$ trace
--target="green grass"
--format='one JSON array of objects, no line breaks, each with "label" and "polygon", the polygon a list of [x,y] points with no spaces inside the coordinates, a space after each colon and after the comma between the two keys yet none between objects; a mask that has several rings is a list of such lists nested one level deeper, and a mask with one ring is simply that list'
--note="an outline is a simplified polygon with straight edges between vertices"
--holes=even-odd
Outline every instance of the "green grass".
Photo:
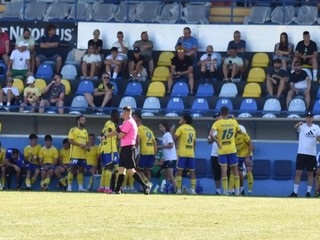
[{"label": "green grass", "polygon": [[288,198],[236,197],[214,196],[166,195],[156,195],[130,194],[114,195],[82,193],[34,192],[0,192],[0,239],[133,239],[284,239],[317,239],[319,234],[318,216],[320,211],[319,199]]}]

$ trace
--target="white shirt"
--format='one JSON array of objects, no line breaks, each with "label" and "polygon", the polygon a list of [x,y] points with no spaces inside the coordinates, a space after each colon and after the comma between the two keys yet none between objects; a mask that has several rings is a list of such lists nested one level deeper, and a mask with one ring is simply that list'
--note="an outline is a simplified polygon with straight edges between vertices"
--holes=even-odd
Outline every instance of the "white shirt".
[{"label": "white shirt", "polygon": [[13,62],[12,65],[12,69],[19,70],[24,70],[28,69],[27,64],[27,60],[31,59],[30,58],[30,54],[29,50],[28,50],[21,52],[17,49],[16,49],[12,51],[10,58]]},{"label": "white shirt", "polygon": [[[123,60],[121,56],[118,54],[115,60],[123,61],[121,60]],[[108,55],[106,58],[106,60],[110,60],[113,59],[112,55]],[[111,67],[114,68],[116,65],[113,63],[111,63]]]},{"label": "white shirt", "polygon": [[5,87],[4,89],[3,87],[4,94],[5,92],[6,96],[9,89],[11,90],[14,96],[19,96],[19,92],[17,88],[15,87]]},{"label": "white shirt", "polygon": [[[214,60],[218,60],[218,56],[214,53],[212,53],[211,56],[210,60],[212,61]],[[202,61],[208,58],[208,54],[206,53],[202,55],[200,59],[200,61]],[[206,65],[207,69],[210,69],[210,62],[207,62]]]},{"label": "white shirt", "polygon": [[162,141],[163,141],[163,145],[166,145],[170,143],[173,143],[173,147],[171,148],[163,148],[163,158],[165,161],[172,160],[177,160],[176,149],[175,144],[173,140],[172,136],[170,132],[166,132],[163,136]]},{"label": "white shirt", "polygon": [[101,57],[100,54],[85,54],[83,58],[83,61],[90,64],[95,62],[96,63],[101,61]]},{"label": "white shirt", "polygon": [[303,123],[303,124],[299,126],[297,130],[299,134],[298,154],[304,154],[309,155],[316,156],[317,152],[316,146],[317,142],[317,137],[320,136],[320,128],[319,126],[314,124],[310,127],[305,123]]},{"label": "white shirt", "polygon": [[[127,56],[127,52],[122,52],[122,48],[119,42],[119,41],[115,42],[114,42],[112,46],[113,47],[117,47],[118,49],[118,54],[123,58],[121,59],[125,59],[129,58]],[[125,46],[124,47],[128,49],[129,47],[129,46],[128,42],[124,41],[121,43]]]}]

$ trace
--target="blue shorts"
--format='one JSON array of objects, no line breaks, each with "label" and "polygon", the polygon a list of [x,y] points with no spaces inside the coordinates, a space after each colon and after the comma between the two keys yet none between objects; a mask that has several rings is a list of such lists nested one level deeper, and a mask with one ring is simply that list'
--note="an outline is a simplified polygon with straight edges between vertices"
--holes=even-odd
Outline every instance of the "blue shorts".
[{"label": "blue shorts", "polygon": [[[243,165],[245,161],[246,157],[238,157],[238,168],[241,170],[243,170]],[[250,160],[249,167],[253,167],[253,165],[252,156],[249,157]]]},{"label": "blue shorts", "polygon": [[143,170],[144,169],[146,168],[151,169],[153,166],[155,160],[155,156],[153,155],[140,155],[140,157],[138,163],[138,168]]},{"label": "blue shorts", "polygon": [[85,169],[86,165],[86,161],[85,159],[71,158],[70,161],[70,166],[73,167],[75,166],[84,167]]},{"label": "blue shorts", "polygon": [[238,159],[236,153],[232,153],[232,154],[219,155],[218,158],[219,164],[222,165],[227,165],[231,166],[239,164],[238,163]]},{"label": "blue shorts", "polygon": [[119,156],[118,152],[113,152],[115,153],[106,153],[108,154],[102,153],[100,154],[101,158],[102,167],[104,167],[113,163],[114,165],[118,165],[119,163]]},{"label": "blue shorts", "polygon": [[36,169],[40,169],[40,166],[35,164],[30,163],[26,165],[26,169],[30,171],[35,171]]},{"label": "blue shorts", "polygon": [[183,169],[190,170],[195,170],[195,159],[192,157],[178,157],[177,163],[176,166],[179,170],[180,169],[185,170]]},{"label": "blue shorts", "polygon": [[[55,170],[56,168],[56,166],[52,166],[47,169],[49,170]],[[45,164],[43,165],[45,166],[49,166],[52,164],[47,163]],[[41,167],[41,171],[44,171],[44,167]]]},{"label": "blue shorts", "polygon": [[85,169],[88,173],[92,167],[95,167],[92,165],[87,165],[86,164]]}]

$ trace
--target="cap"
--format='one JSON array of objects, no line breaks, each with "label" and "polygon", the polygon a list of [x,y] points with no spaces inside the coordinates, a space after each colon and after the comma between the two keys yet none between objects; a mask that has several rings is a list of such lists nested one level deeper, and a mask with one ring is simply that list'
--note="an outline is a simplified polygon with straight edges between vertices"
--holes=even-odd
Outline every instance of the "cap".
[{"label": "cap", "polygon": [[28,43],[23,41],[21,41],[18,43],[18,47],[23,47],[23,46],[27,47],[28,45]]},{"label": "cap", "polygon": [[139,47],[135,47],[133,51],[136,53],[139,53],[140,52],[140,48]]},{"label": "cap", "polygon": [[313,117],[313,113],[311,111],[307,111],[309,112],[306,112],[305,117]]},{"label": "cap", "polygon": [[27,84],[31,84],[35,82],[35,78],[33,76],[29,76],[27,79]]}]

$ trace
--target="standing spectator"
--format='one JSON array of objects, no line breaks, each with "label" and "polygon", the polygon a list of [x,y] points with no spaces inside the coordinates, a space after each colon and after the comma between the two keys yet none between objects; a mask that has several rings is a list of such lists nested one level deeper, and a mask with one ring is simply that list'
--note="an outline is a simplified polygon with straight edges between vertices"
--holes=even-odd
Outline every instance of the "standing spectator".
[{"label": "standing spectator", "polygon": [[5,161],[5,157],[6,149],[2,147],[1,141],[0,143],[0,170],[1,178],[0,187],[0,191],[4,189],[5,189],[6,179],[6,173],[5,168],[6,170]]},{"label": "standing spectator", "polygon": [[298,191],[302,173],[304,169],[306,169],[308,178],[307,183],[307,190],[306,197],[311,197],[311,193],[313,182],[313,174],[316,169],[317,165],[316,155],[317,155],[316,149],[317,141],[320,141],[320,129],[318,125],[313,124],[313,112],[306,112],[305,117],[305,122],[299,122],[295,124],[294,128],[299,134],[299,139],[297,156],[296,161],[296,171],[295,175],[293,192],[291,193],[290,197],[298,197]]},{"label": "standing spectator", "polygon": [[237,51],[238,56],[241,58],[244,64],[243,70],[245,71],[248,68],[249,62],[246,58],[245,54],[246,52],[246,41],[241,39],[241,35],[240,31],[236,30],[233,35],[233,37],[234,39],[229,42],[228,45],[227,50],[227,54],[230,55],[230,50],[235,48]]},{"label": "standing spectator", "polygon": [[3,32],[1,26],[0,27],[0,56],[3,60],[6,66],[8,66],[9,57],[10,49],[10,40],[9,36],[7,32]]},{"label": "standing spectator", "polygon": [[143,80],[146,76],[147,78],[147,74],[146,72],[143,64],[144,62],[144,57],[141,55],[141,51],[139,47],[135,47],[133,51],[132,57],[130,58],[129,65],[129,75],[130,73],[129,81],[133,81],[134,80],[138,81]]},{"label": "standing spectator", "polygon": [[118,52],[121,57],[123,61],[123,65],[122,63],[123,69],[121,70],[126,69],[127,65],[128,59],[127,53],[129,46],[128,42],[124,40],[124,35],[122,31],[118,31],[117,34],[117,39],[119,40],[113,43],[112,47],[116,47],[118,48]]},{"label": "standing spectator", "polygon": [[106,72],[115,80],[120,72],[121,72],[122,66],[122,58],[118,53],[118,48],[114,47],[112,47],[111,50],[111,54],[107,56],[105,62],[106,68]]},{"label": "standing spectator", "polygon": [[31,69],[30,57],[30,53],[27,49],[27,43],[20,41],[18,44],[18,48],[12,51],[8,64],[8,67],[6,75],[9,76],[15,77],[16,76],[20,76],[27,77],[33,74],[32,70]]},{"label": "standing spectator", "polygon": [[235,47],[231,47],[228,52],[229,52],[229,57],[228,57],[225,59],[222,67],[224,79],[222,80],[225,81],[232,82],[233,80],[236,76],[244,71],[244,64],[242,58],[237,56],[237,50]]},{"label": "standing spectator", "polygon": [[72,187],[73,177],[75,173],[77,173],[78,183],[78,190],[83,192],[87,190],[83,186],[84,179],[83,172],[84,174],[84,169],[86,165],[86,160],[87,154],[86,152],[90,150],[88,143],[88,134],[85,128],[86,122],[85,116],[81,115],[76,118],[77,126],[70,129],[68,136],[68,139],[71,146],[70,153],[70,168],[68,174],[68,184],[67,191],[72,191]]},{"label": "standing spectator", "polygon": [[305,71],[301,69],[301,65],[299,61],[296,61],[293,66],[294,68],[294,72],[292,72],[289,76],[290,89],[287,95],[286,105],[288,110],[288,108],[290,103],[293,96],[297,95],[301,95],[304,96],[307,109],[309,109],[310,102],[310,98],[311,80],[308,75]]},{"label": "standing spectator", "polygon": [[292,65],[296,64],[295,63],[295,62],[300,61],[302,66],[303,65],[308,65],[312,67],[313,71],[313,81],[317,81],[318,65],[317,59],[318,55],[318,50],[317,45],[314,41],[310,40],[310,35],[308,31],[304,31],[303,34],[303,40],[298,43],[295,50],[294,57]]},{"label": "standing spectator", "polygon": [[36,58],[36,66],[39,67],[42,62],[46,60],[52,60],[56,62],[55,70],[57,74],[58,72],[59,74],[62,64],[62,58],[59,52],[60,36],[56,34],[56,26],[55,26],[51,24],[47,26],[47,30],[46,34],[41,37],[39,41],[40,43],[40,53]]},{"label": "standing spectator", "polygon": [[35,86],[35,80],[33,76],[29,76],[27,79],[27,85],[28,85],[24,90],[23,97],[23,101],[20,105],[20,107],[19,112],[23,112],[25,107],[27,106],[31,106],[31,112],[35,112],[36,108],[39,104],[39,100],[41,95],[41,93],[38,87]]},{"label": "standing spectator", "polygon": [[102,50],[103,44],[103,42],[100,38],[99,40],[100,35],[100,31],[97,29],[95,29],[93,33],[93,39],[90,39],[88,42],[88,49],[90,46],[94,46],[97,51],[98,54],[102,55],[101,57],[103,57]]},{"label": "standing spectator", "polygon": [[10,111],[10,106],[12,105],[16,105],[19,99],[19,92],[17,88],[12,86],[14,81],[12,77],[7,77],[6,80],[6,87],[2,88],[0,91],[0,108],[4,107],[3,106],[3,102],[6,102],[6,107],[3,108],[7,111]]},{"label": "standing spectator", "polygon": [[39,113],[44,113],[46,105],[47,106],[57,106],[59,114],[63,114],[64,110],[64,106],[65,88],[64,84],[61,83],[62,77],[63,76],[59,73],[54,75],[53,81],[45,87],[42,91],[42,95],[44,95],[44,96],[40,102],[39,109]]},{"label": "standing spectator", "polygon": [[97,51],[94,45],[90,45],[88,49],[88,51],[83,57],[81,67],[82,73],[82,77],[83,79],[87,79],[89,72],[89,78],[91,81],[94,77],[95,76],[99,75],[101,68],[101,61],[102,63],[101,55],[97,53]]},{"label": "standing spectator", "polygon": [[193,61],[197,61],[198,42],[199,41],[195,38],[191,36],[191,30],[189,27],[185,27],[183,30],[183,36],[179,37],[176,44],[175,48],[176,50],[181,49],[181,48],[185,50],[185,54],[190,57]]},{"label": "standing spectator", "polygon": [[87,189],[88,191],[91,190],[91,189],[93,185],[93,176],[98,173],[98,168],[97,170],[99,153],[99,148],[95,143],[96,138],[95,134],[91,133],[89,135],[88,145],[90,149],[86,154],[86,171],[90,174],[90,178],[89,183]]},{"label": "standing spectator", "polygon": [[5,162],[6,170],[5,168],[6,176],[6,180],[8,189],[11,189],[11,179],[13,174],[15,173],[16,175],[16,189],[20,191],[21,185],[21,176],[23,175],[24,165],[24,160],[23,156],[18,149],[14,148],[9,148],[6,150],[5,157]]},{"label": "standing spectator", "polygon": [[193,66],[192,59],[188,56],[185,54],[185,50],[181,48],[179,48],[175,57],[174,56],[171,60],[170,72],[168,80],[168,87],[167,94],[170,94],[172,89],[173,81],[174,77],[176,79],[181,78],[188,79],[190,95],[194,94],[193,90],[194,86],[194,81]]},{"label": "standing spectator", "polygon": [[206,49],[206,53],[202,55],[198,63],[198,64],[201,68],[201,74],[202,80],[207,79],[212,79],[215,71],[217,70],[217,64],[218,56],[213,52],[213,48],[212,45],[208,45]]},{"label": "standing spectator", "polygon": [[31,72],[34,73],[35,63],[35,40],[33,36],[31,36],[31,32],[28,28],[24,28],[23,33],[23,35],[19,36],[16,40],[15,47],[18,48],[19,43],[22,41],[26,43],[27,45],[27,49],[29,50],[30,54],[30,58]]},{"label": "standing spectator", "polygon": [[267,91],[270,97],[273,97],[275,92],[276,93],[275,97],[279,99],[282,94],[286,89],[288,81],[288,75],[287,71],[282,68],[282,60],[278,58],[277,58],[273,60],[273,68],[268,71],[267,74],[266,78],[267,82]]},{"label": "standing spectator", "polygon": [[293,50],[294,47],[292,43],[289,43],[287,33],[283,32],[280,36],[280,42],[275,45],[273,57],[274,61],[276,59],[281,59],[282,63],[282,68],[286,70],[287,70],[288,64],[291,63],[292,60]]},{"label": "standing spectator", "polygon": [[176,179],[177,189],[177,194],[181,194],[182,182],[182,175],[184,170],[188,170],[190,175],[191,189],[191,194],[196,194],[195,188],[196,186],[195,163],[195,156],[196,136],[196,132],[192,125],[192,121],[193,121],[192,117],[188,114],[184,113],[182,117],[180,118],[179,122],[179,126],[174,135],[174,140],[178,146],[178,158],[176,167],[177,167]]},{"label": "standing spectator", "polygon": [[133,48],[139,47],[141,51],[141,55],[142,55],[144,59],[144,64],[143,62],[144,67],[148,70],[148,76],[152,76],[154,68],[154,63],[152,55],[153,43],[149,38],[148,33],[145,31],[144,30],[141,34],[141,40],[134,41]]}]

